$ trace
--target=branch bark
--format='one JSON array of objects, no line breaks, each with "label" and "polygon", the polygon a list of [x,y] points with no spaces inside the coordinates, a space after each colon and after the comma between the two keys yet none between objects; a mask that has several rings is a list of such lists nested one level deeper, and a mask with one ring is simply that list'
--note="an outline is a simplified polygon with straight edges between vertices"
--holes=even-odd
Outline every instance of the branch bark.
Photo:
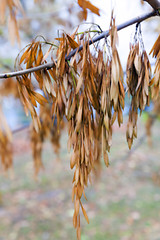
[{"label": "branch bark", "polygon": [[[44,69],[49,69],[53,67],[54,67],[55,63],[53,62],[49,62],[51,63],[44,64],[36,67],[23,70],[15,72],[6,73],[2,74],[0,74],[0,79],[3,78],[7,78],[14,77],[30,73],[38,71]],[[157,12],[158,11],[153,11],[153,12],[137,17],[122,24],[117,26],[117,31],[119,31],[123,29],[136,23],[139,23],[147,19],[157,15],[158,16],[159,16]],[[89,45],[91,45],[94,43],[99,41],[104,38],[109,36],[109,30],[105,31],[103,33],[89,41]],[[71,59],[75,54],[77,51],[78,49],[78,52],[82,50],[83,49],[83,45],[82,45],[70,52],[68,56],[65,57],[66,61]]]},{"label": "branch bark", "polygon": [[160,9],[160,1],[158,0],[142,0],[148,2],[148,4],[150,4],[153,9],[156,10]]}]

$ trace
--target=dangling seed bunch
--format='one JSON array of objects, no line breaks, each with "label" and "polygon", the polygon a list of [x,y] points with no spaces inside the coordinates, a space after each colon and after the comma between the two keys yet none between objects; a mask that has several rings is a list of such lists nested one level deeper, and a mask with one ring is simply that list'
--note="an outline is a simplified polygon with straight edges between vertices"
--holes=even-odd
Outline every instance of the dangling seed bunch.
[{"label": "dangling seed bunch", "polygon": [[3,114],[2,110],[2,106],[0,104],[0,153],[1,165],[2,169],[6,171],[7,170],[11,167],[12,167],[12,135],[11,131]]},{"label": "dangling seed bunch", "polygon": [[151,66],[146,52],[143,45],[141,37],[141,31],[139,32],[139,36],[137,36],[138,34],[138,29],[136,29],[136,32],[134,42],[131,46],[127,62],[127,66],[126,70],[127,78],[126,80],[128,88],[128,94],[132,96],[131,104],[129,112],[129,118],[128,120],[126,136],[129,148],[130,149],[132,145],[133,141],[134,138],[137,137],[137,127],[138,109],[139,109],[141,113],[144,109],[146,105],[149,105],[149,98],[150,100],[149,92],[149,88],[151,77]]},{"label": "dangling seed bunch", "polygon": [[[39,116],[41,121],[41,128],[37,133],[32,123],[30,132],[31,138],[31,145],[33,158],[34,162],[34,166],[35,174],[36,176],[38,174],[40,169],[43,168],[43,165],[41,157],[43,144],[46,138],[49,138],[53,146],[54,150],[57,155],[58,156],[60,145],[60,134],[57,130],[57,122],[55,118],[54,123],[51,117],[51,113],[50,104],[45,104],[45,106],[40,105],[40,112]],[[62,130],[62,126],[61,124],[61,128]]]},{"label": "dangling seed bunch", "polygon": [[156,59],[154,74],[154,76],[152,80],[150,85],[154,84],[153,85],[151,88],[152,98],[152,99],[156,100],[159,96],[160,90],[160,34],[157,39],[150,52],[151,55],[151,52]]},{"label": "dangling seed bunch", "polygon": [[[68,121],[68,148],[73,150],[70,161],[70,168],[74,169],[72,199],[74,203],[74,207],[73,224],[77,231],[77,238],[80,239],[80,209],[89,224],[89,219],[81,201],[82,195],[86,198],[85,194],[85,190],[91,177],[91,173],[100,163],[101,154],[103,155],[104,161],[107,167],[109,164],[108,153],[110,149],[112,141],[112,126],[117,117],[119,127],[123,122],[123,114],[125,93],[123,83],[123,72],[119,56],[117,49],[118,39],[117,29],[115,25],[115,19],[112,12],[110,27],[110,46],[108,45],[108,54],[107,58],[101,49],[95,44],[96,54],[92,54],[89,48],[89,44],[92,40],[89,35],[83,34],[83,38],[79,38],[78,29],[70,36],[64,33],[58,38],[59,46],[52,44],[45,55],[42,50],[43,43],[35,41],[27,47],[21,57],[17,60],[17,64],[19,71],[24,64],[28,68],[45,64],[50,56],[54,66],[41,70],[39,70],[34,73],[26,74],[21,77],[17,77],[20,95],[26,111],[30,110],[33,120],[34,127],[38,130],[40,123],[39,117],[44,119],[44,127],[42,122],[42,126],[39,135],[34,131],[32,137],[33,149],[33,153],[35,160],[35,169],[37,173],[42,165],[40,153],[42,148],[42,142],[48,131],[52,129],[51,127],[47,128],[45,124],[50,126],[51,122],[48,123],[50,112],[44,113],[38,117],[35,108],[38,103],[47,102],[52,105],[51,114],[53,121],[56,116],[57,122],[57,129],[60,130],[60,124],[65,116]],[[149,61],[141,40],[141,33],[139,30],[139,36],[136,31],[135,41],[131,46],[127,64],[127,77],[128,93],[132,97],[127,128],[127,140],[130,149],[133,142],[133,138],[137,136],[137,126],[138,108],[141,112],[149,102],[149,88],[151,77],[151,69]],[[34,77],[34,82],[44,92],[45,98],[36,92],[33,83],[32,77]],[[77,49],[75,54],[70,60],[70,50]],[[78,52],[78,47],[83,46],[82,51]],[[53,55],[58,58],[54,61]]]},{"label": "dangling seed bunch", "polygon": [[70,76],[75,87],[74,93],[70,93],[68,106],[68,113],[67,118],[69,121],[69,137],[68,146],[73,146],[73,152],[71,157],[70,164],[71,168],[75,167],[73,181],[74,187],[73,185],[72,199],[74,202],[75,209],[73,219],[73,224],[76,229],[77,227],[77,238],[80,239],[80,207],[87,222],[89,223],[88,217],[86,212],[81,201],[82,193],[85,197],[84,187],[88,185],[88,182],[91,171],[94,167],[95,163],[100,156],[100,143],[99,139],[101,134],[101,119],[97,116],[100,112],[99,98],[100,88],[100,83],[99,85],[100,78],[97,78],[96,68],[96,64],[95,60],[92,56],[89,49],[88,40],[84,45],[83,51],[82,53],[83,57],[80,62],[78,56],[71,62],[71,66],[74,66],[74,61],[78,61],[77,66],[77,72],[70,67]]},{"label": "dangling seed bunch", "polygon": [[[106,151],[110,151],[111,144],[112,140],[112,127],[117,115],[117,118],[119,126],[123,123],[123,120],[122,109],[124,109],[124,98],[125,96],[123,84],[123,72],[119,57],[118,51],[116,46],[118,42],[118,38],[117,29],[115,25],[115,18],[113,17],[113,13],[112,13],[110,25],[110,56],[107,57],[107,59],[106,63],[102,62],[100,66],[101,66],[101,72],[103,72],[102,78],[101,93],[101,108],[103,115],[101,116],[103,120],[102,127],[102,152],[105,163],[108,167],[109,164],[108,155]],[[112,109],[114,109],[114,113],[112,115]],[[103,53],[100,54],[103,56]]]},{"label": "dangling seed bunch", "polygon": [[118,52],[116,46],[118,42],[118,39],[117,28],[115,24],[115,19],[113,16],[113,12],[112,14],[110,26],[110,30],[111,48],[112,55],[111,64],[111,76],[110,95],[111,100],[113,103],[113,107],[115,112],[115,116],[117,113],[117,117],[119,125],[120,126],[123,122],[122,108],[123,110],[124,108],[124,102],[125,94],[123,84],[123,71],[120,60]]}]

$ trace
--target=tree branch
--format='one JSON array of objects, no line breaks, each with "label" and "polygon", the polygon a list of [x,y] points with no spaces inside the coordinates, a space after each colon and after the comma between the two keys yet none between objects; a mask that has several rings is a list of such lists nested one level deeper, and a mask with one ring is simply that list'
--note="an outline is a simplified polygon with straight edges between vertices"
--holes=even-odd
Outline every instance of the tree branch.
[{"label": "tree branch", "polygon": [[[45,64],[35,67],[19,71],[15,72],[6,73],[2,74],[0,74],[0,78],[7,78],[19,76],[21,75],[30,73],[38,71],[44,69],[49,69],[55,66],[55,62],[51,62],[46,64]],[[137,17],[124,23],[117,26],[117,31],[121,30],[136,23],[139,23],[149,18],[157,15],[158,17],[159,15],[157,11],[152,11],[154,12],[148,13],[139,17]],[[105,31],[103,33],[89,41],[89,45],[91,45],[96,42],[100,41],[102,39],[109,36],[109,30]],[[75,54],[77,51],[78,49],[78,52],[82,50],[83,49],[83,45],[80,45],[79,48],[77,48],[70,52],[68,56],[65,57],[66,61],[71,59]]]},{"label": "tree branch", "polygon": [[160,9],[160,1],[158,0],[142,0],[148,2],[148,4],[150,4],[153,9],[156,10]]}]

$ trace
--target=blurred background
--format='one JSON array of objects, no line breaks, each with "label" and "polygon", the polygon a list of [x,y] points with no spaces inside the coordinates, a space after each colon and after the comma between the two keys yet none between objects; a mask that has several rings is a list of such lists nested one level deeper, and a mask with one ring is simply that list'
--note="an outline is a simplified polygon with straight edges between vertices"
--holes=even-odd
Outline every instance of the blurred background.
[{"label": "blurred background", "polygon": [[[146,124],[154,105],[144,112],[138,122],[138,139],[134,143],[131,151],[128,150],[125,136],[129,103],[126,103],[124,123],[120,129],[115,123],[113,130],[113,142],[110,155],[110,167],[106,168],[103,163],[100,171],[97,176],[92,176],[92,182],[86,190],[87,202],[83,200],[90,222],[89,226],[82,216],[82,240],[118,240],[160,240],[160,147],[160,134],[158,110],[152,124],[152,134],[149,139],[146,134]],[[8,93],[7,96],[0,99],[3,111],[9,125],[13,132],[13,150],[14,156],[13,169],[6,173],[1,170],[0,181],[0,240],[31,240],[76,239],[76,233],[72,225],[73,207],[71,199],[73,171],[70,170],[70,154],[67,150],[67,130],[65,126],[59,139],[61,148],[57,150],[47,139],[43,145],[42,159],[44,164],[44,168],[35,180],[29,130],[30,118],[26,118],[20,101]],[[76,1],[52,0],[40,1],[36,5],[33,0],[23,1],[22,2],[25,12],[25,18],[18,14],[18,21],[20,30],[21,46],[16,45],[12,46],[9,40],[7,25],[0,25],[0,73],[14,71],[14,61],[19,51],[29,43],[38,35],[42,35],[50,42],[64,30],[71,34],[81,22],[80,9]],[[139,1],[130,1],[124,0],[118,1],[90,1],[100,8],[100,17],[89,14],[86,22],[99,24],[103,31],[109,28],[111,12],[112,8],[116,17],[116,23],[120,24],[142,14],[153,11],[147,3],[143,4]],[[141,24],[144,45],[148,54],[158,36],[160,28],[159,18],[155,17],[146,21]],[[118,49],[124,72],[129,51],[129,44],[133,39],[135,31],[134,25],[119,32],[119,45]],[[80,29],[85,30],[89,25],[83,24]],[[149,57],[154,70],[154,59]],[[0,80],[1,85],[3,80]]]}]

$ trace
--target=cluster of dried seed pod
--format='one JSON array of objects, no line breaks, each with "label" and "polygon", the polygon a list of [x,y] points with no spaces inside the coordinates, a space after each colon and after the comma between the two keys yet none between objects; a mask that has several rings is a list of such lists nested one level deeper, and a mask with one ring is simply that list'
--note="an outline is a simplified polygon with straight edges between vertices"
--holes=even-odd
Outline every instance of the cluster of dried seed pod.
[{"label": "cluster of dried seed pod", "polygon": [[12,156],[13,152],[12,151],[12,147],[11,142],[7,135],[3,135],[5,134],[0,130],[0,152],[1,164],[2,170],[6,171],[7,170],[12,167],[13,158]]},{"label": "cluster of dried seed pod", "polygon": [[0,104],[0,154],[1,164],[2,170],[7,170],[11,167],[12,167],[12,134],[10,129],[8,125],[4,115],[2,111],[2,107]]},{"label": "cluster of dried seed pod", "polygon": [[[32,156],[33,154],[34,165],[35,175],[37,175],[38,174],[40,169],[43,168],[42,158],[41,158],[43,146],[43,144],[46,138],[50,140],[54,149],[58,159],[58,157],[60,146],[60,132],[57,131],[57,125],[56,118],[53,123],[53,121],[51,117],[51,108],[49,104],[44,105],[46,106],[40,106],[40,112],[39,116],[41,121],[41,127],[39,131],[37,132],[34,127],[32,123],[30,131],[31,140]],[[61,131],[63,127],[61,123]]]},{"label": "cluster of dried seed pod", "polygon": [[[101,49],[94,46],[97,50],[94,56],[89,49],[89,44],[90,36],[85,38],[80,39],[77,31],[71,36],[63,32],[62,37],[58,38],[59,46],[55,49],[53,43],[45,55],[43,54],[42,43],[34,41],[17,59],[17,66],[20,70],[25,64],[27,68],[41,65],[48,60],[49,54],[54,62],[54,66],[51,69],[39,70],[34,73],[17,77],[20,95],[26,111],[30,111],[33,119],[34,127],[38,130],[41,118],[41,129],[39,133],[32,129],[32,146],[36,172],[37,173],[42,165],[41,156],[42,144],[44,139],[52,130],[55,117],[57,121],[57,129],[60,130],[60,125],[65,116],[68,121],[68,133],[69,137],[68,144],[68,148],[73,150],[70,161],[70,168],[74,169],[72,199],[74,202],[73,226],[77,229],[77,238],[80,239],[80,208],[86,220],[90,222],[81,200],[83,194],[86,199],[85,193],[85,189],[91,176],[91,172],[100,164],[101,154],[107,167],[109,164],[108,154],[112,143],[112,126],[116,118],[120,127],[123,122],[123,113],[125,98],[123,72],[117,49],[118,39],[116,24],[112,13],[110,27],[110,37],[109,56],[105,57],[105,55]],[[151,83],[151,68],[147,54],[144,49],[140,50],[139,43],[135,42],[131,47],[127,63],[127,77],[128,93],[132,97],[126,134],[129,148],[131,148],[134,139],[137,135],[137,126],[138,110],[143,111],[145,107],[149,102],[150,97],[149,92],[149,88]],[[39,117],[35,110],[37,102],[46,104],[51,103],[52,105],[51,109],[40,108],[42,109]],[[67,57],[72,49],[76,49],[83,44],[83,48],[81,52],[76,51],[74,56],[70,61]],[[44,92],[45,98],[34,90],[37,85]],[[56,50],[57,61],[53,60],[52,56]],[[154,55],[159,56],[155,49]],[[53,122],[49,116],[52,116]],[[159,63],[157,69],[159,69]]]},{"label": "cluster of dried seed pod", "polygon": [[112,142],[112,127],[117,115],[117,118],[119,126],[123,123],[123,116],[122,111],[124,108],[124,101],[125,95],[123,83],[123,72],[119,56],[117,49],[118,40],[117,29],[115,25],[115,19],[112,14],[110,26],[110,39],[111,43],[110,50],[111,56],[108,57],[105,64],[103,60],[102,62],[103,57],[103,53],[101,51],[99,54],[98,58],[99,68],[98,66],[99,72],[103,73],[101,77],[102,81],[101,88],[101,106],[102,116],[101,116],[103,121],[102,126],[102,152],[105,163],[107,167],[109,164],[108,156],[107,151],[110,151],[110,149]]},{"label": "cluster of dried seed pod", "polygon": [[[77,231],[77,238],[80,239],[80,207],[87,222],[89,223],[88,217],[86,212],[81,201],[82,193],[85,197],[84,187],[87,186],[91,171],[93,170],[95,163],[99,162],[100,154],[100,141],[99,141],[101,134],[101,120],[97,113],[100,113],[100,101],[99,103],[100,84],[101,78],[98,78],[96,70],[97,68],[95,59],[93,58],[89,49],[88,43],[86,43],[83,48],[82,53],[83,58],[79,61],[80,56],[75,57],[71,62],[70,73],[70,81],[72,81],[73,88],[73,92],[70,92],[67,102],[67,118],[69,122],[69,127],[68,131],[69,133],[68,148],[73,147],[73,152],[71,157],[70,164],[71,168],[75,167],[73,182],[74,186],[73,187],[72,200],[74,201],[75,209],[73,219],[73,224]],[[76,62],[77,69],[72,69]]]},{"label": "cluster of dried seed pod", "polygon": [[[51,116],[57,118],[57,130],[65,115],[68,121],[68,135],[69,133],[68,147],[74,149],[70,161],[71,168],[75,168],[73,180],[73,191],[72,198],[74,202],[75,208],[73,219],[74,226],[77,230],[77,236],[80,240],[80,207],[88,223],[89,222],[87,214],[82,204],[81,199],[82,195],[85,195],[84,188],[87,186],[91,171],[100,164],[101,152],[107,167],[109,163],[107,151],[110,151],[112,140],[112,126],[117,116],[119,126],[123,121],[122,110],[124,107],[124,100],[123,73],[119,57],[116,46],[118,41],[117,30],[115,24],[115,20],[112,15],[110,29],[111,47],[110,45],[111,55],[107,60],[104,59],[103,52],[99,49],[97,55],[93,56],[90,51],[89,46],[89,40],[80,40],[76,31],[73,35],[63,34],[62,37],[57,39],[60,43],[56,51],[57,60],[54,67],[50,69],[41,70],[37,71],[33,74],[26,74],[20,77],[17,77],[20,96],[25,108],[26,112],[30,111],[33,119],[33,123],[37,133],[32,127],[32,146],[35,163],[35,170],[37,174],[42,164],[41,157],[42,143],[47,131],[51,130],[50,125],[46,117],[48,113],[44,112],[38,116],[35,110],[37,103],[48,102],[52,102]],[[43,54],[42,45],[39,41],[34,41],[17,58],[16,65],[19,70],[23,68],[24,64],[28,68],[37,66],[46,62],[48,56],[54,49],[49,48],[46,54]],[[66,57],[72,49],[76,48],[83,43],[83,50],[75,55],[71,61],[66,61]],[[39,88],[43,90],[46,98],[35,91],[35,86],[38,83]],[[41,128],[38,133],[41,118]],[[77,41],[74,40],[77,36]]]},{"label": "cluster of dried seed pod", "polygon": [[113,12],[112,14],[110,26],[110,30],[111,48],[112,55],[111,64],[111,78],[110,95],[111,99],[113,102],[113,107],[118,116],[118,119],[119,127],[123,121],[122,109],[124,109],[124,100],[125,96],[123,82],[123,71],[120,60],[119,55],[117,50],[118,36],[117,32],[117,28],[115,24],[115,19],[113,16]]},{"label": "cluster of dried seed pod", "polygon": [[156,100],[159,96],[160,90],[160,35],[159,35],[150,52],[151,55],[151,52],[156,59],[154,74],[154,76],[152,80],[150,85],[154,84],[153,85],[151,88],[152,98],[152,99]]},{"label": "cluster of dried seed pod", "polygon": [[136,44],[131,45],[131,46],[127,62],[127,68],[126,70],[127,78],[126,80],[128,88],[128,94],[132,96],[131,104],[129,112],[129,118],[128,120],[126,136],[129,148],[131,148],[133,141],[134,138],[137,137],[137,127],[138,109],[142,112],[147,104],[149,106],[150,97],[149,93],[149,89],[151,78],[151,67],[146,51],[143,49],[141,52],[140,49],[139,42],[134,43]]},{"label": "cluster of dried seed pod", "polygon": [[8,22],[8,26],[9,36],[11,42],[13,45],[16,41],[17,40],[20,46],[20,39],[18,25],[17,20],[17,16],[18,12],[21,12],[21,14],[24,14],[24,11],[20,0],[4,0],[0,2],[0,22],[3,24],[6,18],[5,13],[8,12],[9,12]]},{"label": "cluster of dried seed pod", "polygon": [[[7,121],[3,113],[2,109],[2,105],[0,103],[0,154],[2,169],[6,171],[7,170],[12,167],[13,152],[12,145],[12,134],[10,129],[7,123]],[[4,99],[2,98],[8,96],[12,95],[14,98],[18,98],[19,96],[17,85],[17,83],[14,79],[10,78],[7,79],[3,79],[5,80],[0,83],[0,101]]]}]

